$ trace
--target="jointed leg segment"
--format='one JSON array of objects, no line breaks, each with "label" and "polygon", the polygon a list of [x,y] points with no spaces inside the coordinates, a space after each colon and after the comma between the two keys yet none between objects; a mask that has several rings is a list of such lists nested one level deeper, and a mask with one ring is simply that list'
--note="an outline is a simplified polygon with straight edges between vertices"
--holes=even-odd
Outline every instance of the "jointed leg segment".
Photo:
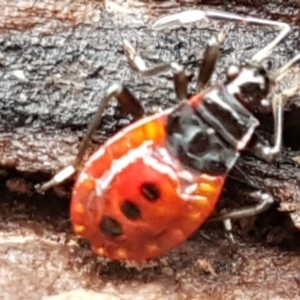
[{"label": "jointed leg segment", "polygon": [[[123,42],[125,52],[126,52],[130,65],[136,70],[144,76],[155,76],[165,72],[172,71],[175,90],[178,101],[183,101],[187,99],[187,90],[188,80],[186,74],[185,76],[184,67],[175,62],[169,63],[161,63],[147,68],[145,63],[143,59],[136,51],[130,43],[126,39]],[[201,68],[200,66],[197,82],[196,93],[199,93],[205,86],[209,81],[213,73],[220,54],[220,50],[221,46],[225,39],[226,35],[227,28],[217,35],[212,37],[209,41],[204,53]]]},{"label": "jointed leg segment", "polygon": [[211,77],[215,69],[216,64],[219,58],[221,50],[221,46],[225,40],[227,28],[225,30],[221,31],[218,35],[214,36],[212,36],[207,45],[204,54],[202,61],[201,68],[200,66],[197,82],[196,93],[199,93],[204,88],[206,84],[208,84]]},{"label": "jointed leg segment", "polygon": [[273,101],[275,108],[273,113],[274,117],[274,145],[272,146],[267,145],[259,141],[254,143],[250,148],[254,155],[259,158],[269,163],[273,161],[280,152],[282,144],[283,124],[283,110],[284,106],[282,96],[282,94],[277,94],[279,95],[274,95],[274,99]]},{"label": "jointed leg segment", "polygon": [[[274,91],[273,99],[272,103],[273,105],[274,127],[274,145],[270,147],[260,143],[260,142],[255,143],[251,148],[251,149],[256,156],[268,162],[272,162],[279,153],[281,149],[282,144],[283,124],[283,119],[284,101],[283,97],[291,96],[299,90],[299,86],[282,91]],[[300,60],[300,53],[299,53],[291,59],[271,76],[271,81],[274,85],[278,83],[283,77],[286,73],[294,64]]]},{"label": "jointed leg segment", "polygon": [[268,210],[274,204],[274,200],[271,194],[261,191],[254,191],[249,194],[249,196],[257,202],[257,204],[243,208],[224,213],[222,213],[217,217],[211,220],[213,220],[213,221],[217,220],[236,219],[240,219],[254,216],[262,213]]},{"label": "jointed leg segment", "polygon": [[162,18],[156,22],[152,27],[157,30],[161,30],[179,26],[182,25],[194,23],[205,20],[216,20],[232,22],[238,22],[251,25],[261,25],[277,27],[281,29],[280,33],[278,34],[276,38],[252,57],[251,60],[254,63],[258,63],[270,55],[270,54],[278,45],[288,34],[292,30],[289,24],[282,22],[257,18],[253,17],[241,16],[234,14],[226,12],[214,11],[190,10],[190,11],[183,12],[172,15]]},{"label": "jointed leg segment", "polygon": [[170,71],[172,71],[175,90],[178,101],[183,101],[187,99],[187,91],[188,79],[184,71],[184,67],[179,64],[175,62],[169,63],[161,63],[148,68],[147,68],[145,63],[143,59],[136,51],[133,47],[127,40],[123,40],[124,49],[127,55],[130,65],[142,75],[147,77],[154,76]]},{"label": "jointed leg segment", "polygon": [[93,119],[90,124],[87,131],[81,144],[77,155],[73,163],[62,170],[58,173],[49,181],[40,186],[36,187],[40,191],[45,191],[50,188],[61,183],[72,176],[77,170],[81,163],[85,153],[88,147],[90,139],[95,132],[101,120],[102,115],[110,100],[115,97],[126,111],[134,116],[134,118],[140,118],[144,113],[143,108],[140,103],[126,87],[119,84],[114,84],[106,90],[104,98],[101,100]]},{"label": "jointed leg segment", "polygon": [[215,218],[210,220],[215,221],[222,220],[226,232],[229,239],[232,244],[234,244],[234,240],[232,232],[232,224],[231,220],[235,219],[236,220],[250,217],[255,216],[269,210],[274,203],[274,199],[270,193],[259,191],[254,191],[248,195],[257,202],[257,204],[243,208],[238,209],[227,212],[221,214]]}]

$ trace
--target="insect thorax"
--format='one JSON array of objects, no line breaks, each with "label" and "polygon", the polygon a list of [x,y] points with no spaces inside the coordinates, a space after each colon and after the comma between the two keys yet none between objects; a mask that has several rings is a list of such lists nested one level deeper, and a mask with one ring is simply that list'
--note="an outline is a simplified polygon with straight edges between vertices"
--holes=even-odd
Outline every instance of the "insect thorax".
[{"label": "insect thorax", "polygon": [[224,85],[216,85],[207,92],[202,95],[196,95],[191,98],[189,102],[185,102],[181,104],[172,112],[168,118],[166,126],[167,135],[167,146],[172,153],[177,156],[180,161],[187,166],[200,172],[214,175],[227,173],[233,166],[239,156],[239,152],[246,147],[254,132],[259,123],[252,113],[245,108],[234,96],[230,94]]}]

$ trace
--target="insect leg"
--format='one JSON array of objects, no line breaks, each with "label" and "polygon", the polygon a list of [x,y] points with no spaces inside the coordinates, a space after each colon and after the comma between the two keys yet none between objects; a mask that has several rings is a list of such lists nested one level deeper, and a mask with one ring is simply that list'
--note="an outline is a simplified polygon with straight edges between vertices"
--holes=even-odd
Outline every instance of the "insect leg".
[{"label": "insect leg", "polygon": [[127,56],[129,62],[132,68],[136,70],[144,76],[147,77],[154,76],[171,71],[172,71],[175,90],[178,101],[183,101],[187,99],[187,91],[188,79],[184,71],[184,67],[179,64],[175,62],[169,63],[161,63],[148,68],[147,68],[145,63],[142,57],[138,54],[134,48],[128,41],[124,39],[123,42],[124,50]]},{"label": "insect leg", "polygon": [[229,241],[232,246],[235,245],[235,242],[232,230],[232,224],[231,219],[224,219],[223,222],[223,227],[224,225],[225,232]]},{"label": "insect leg", "polygon": [[269,193],[260,191],[254,191],[249,194],[250,197],[258,202],[256,205],[250,206],[243,208],[238,209],[228,212],[222,213],[215,218],[211,219],[211,221],[217,221],[222,220],[223,222],[224,228],[231,244],[234,245],[234,238],[232,232],[232,224],[231,220],[236,219],[240,219],[255,216],[264,212],[271,208],[274,203],[274,198]]},{"label": "insect leg", "polygon": [[134,116],[134,118],[138,118],[142,116],[144,112],[143,108],[140,103],[127,88],[119,84],[114,84],[106,90],[104,98],[101,100],[97,110],[80,145],[78,153],[72,164],[66,167],[55,175],[51,180],[41,185],[36,187],[38,191],[45,191],[50,188],[61,183],[72,176],[77,170],[81,163],[85,153],[89,145],[90,140],[92,136],[98,127],[100,123],[103,113],[109,101],[114,97],[115,97],[126,111]]},{"label": "insect leg", "polygon": [[299,53],[296,55],[284,65],[271,76],[271,81],[272,79],[274,83],[277,82],[282,79],[282,78],[286,73],[296,62],[300,61],[300,53]]},{"label": "insect leg", "polygon": [[232,22],[239,22],[244,24],[257,25],[261,25],[279,27],[281,30],[275,39],[257,53],[250,60],[255,63],[259,63],[271,53],[274,49],[287,35],[291,31],[291,27],[286,23],[277,21],[269,20],[262,19],[253,17],[241,16],[227,12],[215,11],[189,10],[191,11],[187,11],[171,15],[160,19],[154,23],[153,28],[157,30],[161,30],[173,27],[177,27],[185,24],[189,24],[205,20],[224,20]]},{"label": "insect leg", "polygon": [[[283,120],[284,98],[291,96],[291,92],[295,94],[298,90],[299,92],[299,87],[295,87],[290,89],[284,90],[283,92],[275,91],[274,95],[274,99],[272,102],[273,106],[274,126],[274,145],[272,146],[263,145],[261,142],[255,142],[250,148],[256,156],[270,163],[279,153],[281,149],[282,142],[283,126]],[[300,53],[299,53],[276,72],[271,78],[274,84],[280,80],[285,74],[289,69],[293,65],[300,60]]]},{"label": "insect leg", "polygon": [[209,81],[215,69],[216,64],[219,58],[221,50],[221,46],[225,39],[227,29],[222,31],[217,35],[216,36],[212,36],[210,40],[209,40],[205,50],[203,58],[202,63],[199,69],[198,79],[197,80],[196,93],[199,93],[205,86]]},{"label": "insect leg", "polygon": [[275,94],[274,97],[274,104],[275,108],[273,112],[274,118],[274,143],[272,147],[261,142],[262,141],[255,140],[249,148],[254,155],[259,158],[269,163],[273,161],[280,152],[282,144],[283,124],[283,98],[282,94]]},{"label": "insect leg", "polygon": [[212,221],[222,220],[225,221],[228,219],[240,219],[254,216],[262,213],[266,211],[271,208],[271,207],[274,203],[274,199],[272,195],[267,192],[259,191],[254,191],[249,194],[249,196],[257,202],[257,204],[243,208],[236,209],[229,212],[222,213],[215,218],[212,219]]}]

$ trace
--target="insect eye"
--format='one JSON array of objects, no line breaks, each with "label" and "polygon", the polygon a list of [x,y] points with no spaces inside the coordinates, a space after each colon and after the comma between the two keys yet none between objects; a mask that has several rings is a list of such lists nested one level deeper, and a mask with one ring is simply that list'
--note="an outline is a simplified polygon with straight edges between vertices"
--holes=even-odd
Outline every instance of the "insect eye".
[{"label": "insect eye", "polygon": [[227,73],[226,75],[228,80],[231,81],[235,79],[240,73],[240,69],[239,67],[235,65],[232,65],[228,68]]}]

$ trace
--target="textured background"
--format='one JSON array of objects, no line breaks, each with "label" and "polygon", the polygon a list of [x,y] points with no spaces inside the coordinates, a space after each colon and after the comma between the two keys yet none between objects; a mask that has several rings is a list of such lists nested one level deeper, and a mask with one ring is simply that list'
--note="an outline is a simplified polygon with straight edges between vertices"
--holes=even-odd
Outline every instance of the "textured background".
[{"label": "textured background", "polygon": [[[245,175],[244,181],[251,180],[272,192],[279,204],[279,209],[289,213],[281,213],[275,209],[254,220],[235,223],[234,232],[238,245],[238,252],[232,253],[220,224],[209,224],[185,243],[165,256],[142,266],[130,266],[105,260],[92,254],[86,245],[78,242],[71,229],[68,220],[69,193],[71,185],[66,185],[42,196],[33,192],[32,185],[45,180],[74,157],[78,145],[106,87],[113,82],[124,82],[140,99],[147,110],[154,105],[165,108],[174,104],[174,95],[169,75],[148,79],[142,78],[130,70],[123,52],[121,40],[125,37],[133,43],[149,63],[175,60],[183,63],[200,60],[207,40],[215,32],[220,30],[222,23],[198,24],[190,28],[156,33],[149,25],[160,16],[192,7],[217,9],[281,20],[294,24],[294,32],[281,44],[268,61],[274,70],[300,50],[299,40],[300,6],[299,1],[152,1],[112,1],[68,0],[18,1],[0,2],[0,167],[0,294],[2,299],[37,299],[77,289],[91,290],[102,294],[97,299],[293,299],[299,298],[300,272],[298,218],[300,193],[299,189],[300,175],[298,165],[290,160],[299,156],[300,134],[298,95],[291,99],[287,107],[285,129],[285,148],[278,162],[272,165],[267,165],[249,156],[242,158],[238,167]],[[246,27],[233,24],[226,40],[214,80],[223,78],[224,68],[230,64],[250,57],[275,36],[273,28],[257,27]],[[115,101],[108,108],[95,138],[95,147],[131,121],[121,111]],[[246,186],[231,179],[226,186],[226,193],[233,201],[221,201],[221,205],[242,205]],[[268,116],[262,126],[263,132],[269,139],[273,120]],[[287,83],[299,83],[298,67],[294,67],[288,78]],[[86,295],[77,293],[79,299],[88,299]]]}]

